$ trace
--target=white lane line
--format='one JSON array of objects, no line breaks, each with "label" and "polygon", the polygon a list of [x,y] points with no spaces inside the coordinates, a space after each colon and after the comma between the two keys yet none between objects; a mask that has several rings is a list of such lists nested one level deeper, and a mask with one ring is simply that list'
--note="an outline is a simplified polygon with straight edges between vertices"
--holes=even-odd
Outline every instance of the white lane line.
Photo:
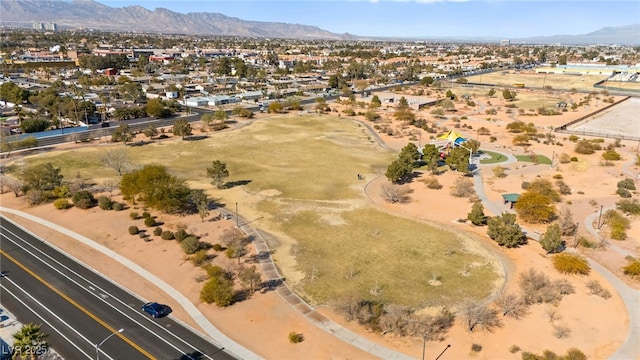
[{"label": "white lane line", "polygon": [[[196,360],[181,349],[171,343],[136,319],[122,311],[109,302],[103,297],[90,291],[84,286],[47,262],[23,246],[7,236],[3,232],[2,236],[9,241],[13,243],[27,253],[76,285],[104,303],[156,337],[189,359]],[[91,285],[89,286],[108,294],[108,292],[69,268],[52,257],[48,254],[37,248],[9,230],[5,229],[7,233],[11,234],[42,255],[74,275]],[[167,334],[178,340],[193,350],[201,351],[159,324],[155,322],[151,321],[157,328],[161,329]],[[130,306],[115,296],[108,296],[129,309]],[[209,359],[214,360],[214,359],[205,354],[201,354]]]},{"label": "white lane line", "polygon": [[[64,335],[61,331],[46,320],[44,316],[39,313],[27,304],[19,297],[6,287],[0,284],[1,289],[12,296],[26,308],[39,318],[52,329],[56,332],[70,344],[89,359],[93,359],[93,355],[88,354],[84,351],[73,341]],[[77,335],[88,343],[95,347],[95,344],[90,341],[78,331],[55,314],[13,281],[6,276],[4,281],[9,281],[14,286],[35,302],[59,321],[69,328]],[[106,354],[104,355],[113,360],[114,359]]]}]

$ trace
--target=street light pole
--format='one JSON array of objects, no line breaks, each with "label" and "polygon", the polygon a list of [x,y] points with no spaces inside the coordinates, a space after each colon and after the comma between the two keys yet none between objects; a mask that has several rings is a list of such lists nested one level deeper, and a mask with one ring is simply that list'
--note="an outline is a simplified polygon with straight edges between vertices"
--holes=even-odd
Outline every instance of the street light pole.
[{"label": "street light pole", "polygon": [[424,334],[423,337],[423,343],[422,356],[422,360],[426,359],[425,358],[426,342],[426,334]]},{"label": "street light pole", "polygon": [[600,212],[598,221],[598,225],[597,229],[599,230],[600,229],[602,225],[601,224],[601,219],[603,207],[603,205],[601,205],[600,210]]},{"label": "street light pole", "polygon": [[123,332],[125,330],[122,328],[118,330],[116,331],[118,332],[114,332],[109,335],[99,343],[95,345],[96,351],[96,360],[99,360],[99,350],[100,346],[106,342],[107,340],[113,336]]}]

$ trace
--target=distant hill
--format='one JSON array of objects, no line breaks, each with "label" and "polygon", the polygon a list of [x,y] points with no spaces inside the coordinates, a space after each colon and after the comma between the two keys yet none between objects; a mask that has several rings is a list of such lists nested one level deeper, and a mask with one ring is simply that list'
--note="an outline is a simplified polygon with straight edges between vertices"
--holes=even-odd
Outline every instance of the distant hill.
[{"label": "distant hill", "polygon": [[[180,14],[164,8],[156,8],[153,12],[140,6],[129,6],[121,8],[113,8],[92,0],[61,1],[57,0],[0,0],[0,23],[5,26],[31,28],[33,22],[56,22],[61,29],[70,28],[83,28],[110,31],[126,31],[177,34],[208,35],[313,39],[343,39],[342,35],[332,33],[313,26],[273,22],[247,21],[217,13],[196,13]],[[350,38],[348,34],[343,38]]]},{"label": "distant hill", "polygon": [[556,44],[554,43],[582,45],[595,44],[612,44],[635,45],[640,45],[640,24],[634,24],[632,25],[613,27],[605,27],[590,33],[579,35],[560,35],[540,37],[534,37],[519,39],[512,39],[512,43],[550,44]]},{"label": "distant hill", "polygon": [[[438,42],[496,42],[500,39],[475,37],[443,38],[426,37],[418,38],[395,38],[371,37],[333,33],[313,26],[275,22],[248,21],[215,13],[196,13],[180,14],[164,8],[156,8],[153,12],[140,6],[130,6],[119,8],[110,7],[93,0],[74,0],[70,1],[50,0],[0,0],[0,26],[31,28],[33,22],[56,22],[61,29],[71,29],[83,28],[107,31],[164,33],[169,34],[210,35],[253,37],[341,40],[424,40]],[[545,44],[613,44],[636,45],[640,44],[640,24],[618,27],[607,27],[587,34],[577,35],[562,35],[511,39],[512,43]]]}]

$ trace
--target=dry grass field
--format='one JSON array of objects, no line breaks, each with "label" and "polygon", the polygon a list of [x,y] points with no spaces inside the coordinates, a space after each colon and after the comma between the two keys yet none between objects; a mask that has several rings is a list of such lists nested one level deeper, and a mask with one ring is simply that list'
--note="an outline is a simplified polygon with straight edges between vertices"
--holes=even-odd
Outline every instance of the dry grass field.
[{"label": "dry grass field", "polygon": [[580,75],[558,74],[545,74],[532,72],[518,71],[503,71],[466,77],[471,82],[475,82],[493,84],[497,86],[512,86],[517,83],[524,84],[525,88],[529,87],[536,88],[565,89],[564,90],[576,89],[582,91],[588,91],[592,90],[598,92],[592,85],[607,78],[611,74],[605,75]]},{"label": "dry grass field", "polygon": [[[238,202],[240,215],[268,234],[275,252],[274,257],[289,284],[312,304],[324,304],[355,291],[367,298],[417,307],[442,302],[458,302],[468,297],[485,298],[495,290],[504,275],[495,257],[488,252],[469,245],[465,236],[434,227],[424,222],[400,218],[375,209],[367,200],[362,190],[365,182],[357,179],[357,173],[369,178],[382,174],[393,157],[393,152],[382,149],[370,139],[362,124],[329,116],[302,115],[275,117],[255,121],[252,126],[228,132],[211,134],[208,139],[196,141],[170,140],[126,148],[131,159],[135,164],[161,163],[176,175],[189,180],[190,187],[205,189],[210,196],[229,208]],[[49,162],[61,168],[66,180],[79,177],[98,184],[106,178],[115,178],[115,171],[106,169],[99,160],[106,151],[124,146],[117,144],[44,154],[25,158],[22,166]],[[243,184],[220,190],[210,185],[206,177],[206,168],[215,159],[226,163],[231,175],[228,181],[233,184]],[[380,293],[374,297],[370,290],[379,289]],[[437,280],[437,286],[430,285],[428,280]]]}]

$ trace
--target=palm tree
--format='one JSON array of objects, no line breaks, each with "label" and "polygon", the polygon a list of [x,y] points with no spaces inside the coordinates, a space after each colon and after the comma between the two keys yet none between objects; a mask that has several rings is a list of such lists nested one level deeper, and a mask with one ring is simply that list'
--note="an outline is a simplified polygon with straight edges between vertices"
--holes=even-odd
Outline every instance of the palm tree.
[{"label": "palm tree", "polygon": [[16,350],[13,355],[12,359],[24,359],[28,358],[33,360],[37,359],[38,355],[44,353],[48,345],[45,340],[48,335],[40,332],[40,325],[36,325],[32,323],[28,323],[23,325],[19,331],[13,334],[14,342],[13,346]]}]

